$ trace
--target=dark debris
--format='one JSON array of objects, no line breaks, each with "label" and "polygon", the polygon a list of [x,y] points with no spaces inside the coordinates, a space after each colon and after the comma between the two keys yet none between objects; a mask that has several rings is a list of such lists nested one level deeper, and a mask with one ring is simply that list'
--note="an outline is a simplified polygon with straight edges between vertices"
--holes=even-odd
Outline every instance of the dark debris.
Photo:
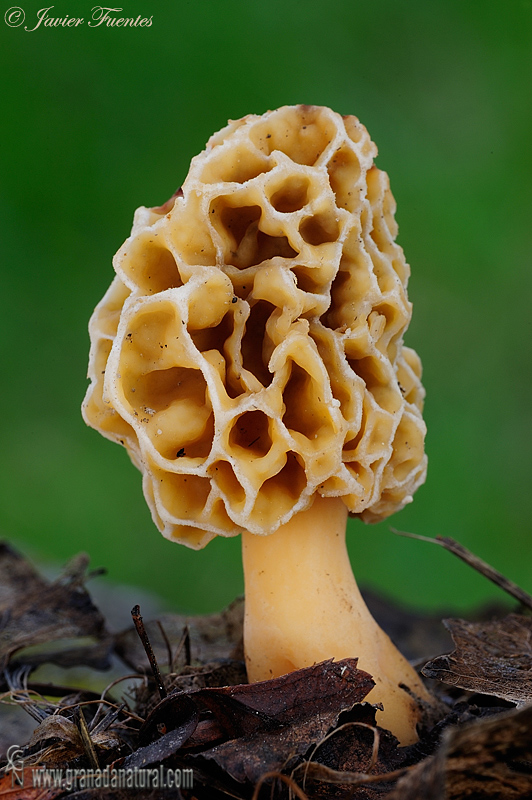
[{"label": "dark debris", "polygon": [[[369,601],[379,622],[411,657],[427,662],[423,670],[446,709],[443,717],[420,732],[420,742],[400,749],[391,733],[376,726],[374,707],[363,701],[373,684],[370,675],[357,669],[356,659],[322,663],[270,681],[247,685],[242,655],[243,602],[237,602],[221,614],[197,619],[168,614],[144,625],[137,610],[152,659],[151,668],[134,625],[112,637],[84,585],[88,560],[84,556],[73,561],[58,581],[48,582],[7,544],[0,547],[1,652],[5,698],[32,717],[35,731],[21,747],[28,783],[16,793],[17,800],[53,800],[67,796],[82,800],[124,800],[132,794],[128,789],[83,789],[71,795],[65,785],[37,793],[28,787],[32,764],[63,769],[159,766],[194,770],[194,787],[179,790],[135,789],[135,797],[145,800],[175,797],[185,800],[257,800],[296,797],[303,800],[443,800],[532,797],[531,618],[518,614],[484,622],[446,621],[456,645],[453,654],[434,657],[437,646],[444,646],[446,633],[435,619],[407,614],[376,599]],[[39,663],[88,664],[94,669],[105,669],[112,651],[137,675],[135,695],[120,699],[118,687],[110,686],[102,695],[80,688],[32,683],[33,672]],[[12,775],[0,773],[0,797],[12,797]]]}]

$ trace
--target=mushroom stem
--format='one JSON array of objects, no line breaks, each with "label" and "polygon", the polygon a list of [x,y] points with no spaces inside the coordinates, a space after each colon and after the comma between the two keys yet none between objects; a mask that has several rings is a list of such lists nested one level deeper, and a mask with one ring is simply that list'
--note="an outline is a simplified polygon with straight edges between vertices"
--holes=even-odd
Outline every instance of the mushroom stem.
[{"label": "mushroom stem", "polygon": [[275,533],[264,536],[244,532],[242,536],[246,602],[244,638],[248,677],[251,682],[273,678],[330,658],[359,657],[358,667],[370,673],[376,684],[366,699],[373,703],[382,703],[384,710],[377,713],[377,723],[394,733],[402,746],[417,741],[416,725],[421,715],[419,699],[431,703],[431,698],[418,675],[373,619],[363,600],[353,575],[345,542],[347,508],[341,499],[316,497],[312,507],[297,514]]}]

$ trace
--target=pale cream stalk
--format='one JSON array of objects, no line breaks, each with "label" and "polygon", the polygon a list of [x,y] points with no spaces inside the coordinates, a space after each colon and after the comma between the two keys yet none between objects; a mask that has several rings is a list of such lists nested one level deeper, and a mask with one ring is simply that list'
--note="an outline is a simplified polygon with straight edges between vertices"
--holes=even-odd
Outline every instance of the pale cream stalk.
[{"label": "pale cream stalk", "polygon": [[[415,696],[431,703],[430,696],[415,671],[373,619],[360,593],[353,574],[345,542],[347,508],[341,499],[316,497],[312,507],[298,514],[273,534],[262,536],[244,532],[242,537],[246,604],[244,638],[248,679],[253,682],[273,678],[330,658],[358,657],[358,667],[370,673],[376,684],[366,699],[373,703],[382,703],[384,710],[377,713],[377,723],[394,733],[402,746],[417,741],[416,725],[421,714]],[[413,695],[400,687],[403,683]]]}]

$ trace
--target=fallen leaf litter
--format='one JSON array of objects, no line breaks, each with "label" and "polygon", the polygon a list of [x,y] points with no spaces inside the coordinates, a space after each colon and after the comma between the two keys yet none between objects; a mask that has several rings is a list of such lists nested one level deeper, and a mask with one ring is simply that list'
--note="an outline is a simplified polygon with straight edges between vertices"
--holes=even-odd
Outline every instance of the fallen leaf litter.
[{"label": "fallen leaf litter", "polygon": [[[399,748],[393,735],[375,724],[375,707],[363,701],[373,685],[371,676],[357,668],[356,659],[327,661],[267,682],[246,684],[241,647],[242,604],[238,601],[219,615],[189,619],[172,614],[144,625],[138,607],[133,610],[160,676],[156,681],[134,626],[115,636],[108,633],[104,619],[85,588],[87,557],[75,558],[56,582],[46,580],[21,556],[5,543],[0,550],[0,611],[3,623],[0,651],[3,662],[3,700],[20,706],[39,724],[22,750],[26,772],[36,763],[50,768],[165,767],[193,769],[194,788],[179,790],[186,800],[235,798],[259,800],[263,797],[313,799],[451,800],[461,798],[528,798],[532,795],[531,618],[520,612],[485,621],[445,620],[455,642],[454,652],[427,660],[422,673],[434,680],[433,689],[443,704],[441,719],[425,725],[415,746]],[[106,669],[114,652],[134,672],[137,682],[133,697],[117,700],[114,685],[101,694],[79,688],[38,684],[30,679],[39,664],[50,662],[62,666],[89,664],[93,670]],[[69,795],[64,786],[47,790],[19,789],[18,800],[53,800]],[[98,797],[117,800],[128,793],[99,789],[77,791],[79,800]],[[0,776],[0,796],[12,797],[11,774]],[[160,790],[136,790],[136,796],[144,799],[171,796]],[[389,618],[397,622],[398,610],[393,608]],[[408,614],[404,614],[403,628],[409,628]]]}]

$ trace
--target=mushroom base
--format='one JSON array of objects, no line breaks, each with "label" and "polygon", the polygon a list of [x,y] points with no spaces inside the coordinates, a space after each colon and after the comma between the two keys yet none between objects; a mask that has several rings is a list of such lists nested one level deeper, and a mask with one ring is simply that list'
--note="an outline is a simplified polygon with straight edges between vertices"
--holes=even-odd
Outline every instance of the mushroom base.
[{"label": "mushroom base", "polygon": [[270,679],[327,659],[358,658],[358,666],[372,676],[376,684],[366,698],[370,703],[381,703],[385,709],[377,713],[377,723],[392,732],[403,746],[417,741],[416,725],[421,716],[421,705],[433,701],[416,672],[374,620],[366,606],[354,578],[345,542],[347,508],[341,499],[317,497],[311,508],[298,514],[273,534],[261,536],[244,532],[242,536],[246,602],[244,639],[248,679],[252,682]]}]

